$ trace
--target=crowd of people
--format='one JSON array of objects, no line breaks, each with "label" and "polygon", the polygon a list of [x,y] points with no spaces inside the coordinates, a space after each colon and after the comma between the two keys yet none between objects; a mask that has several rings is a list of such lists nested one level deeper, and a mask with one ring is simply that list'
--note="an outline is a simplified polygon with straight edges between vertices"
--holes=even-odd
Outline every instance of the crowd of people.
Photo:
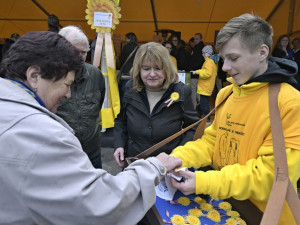
[{"label": "crowd of people", "polygon": [[[120,57],[121,80],[120,84],[121,110],[115,121],[113,158],[123,171],[114,176],[102,169],[101,152],[101,128],[99,124],[99,112],[103,104],[106,86],[101,71],[85,61],[90,48],[88,38],[80,28],[70,25],[59,30],[59,20],[53,16],[49,17],[49,31],[29,32],[14,40],[3,55],[0,66],[0,105],[2,112],[0,118],[0,191],[5,194],[0,199],[0,219],[0,224],[114,224],[119,225],[150,224],[143,216],[155,202],[155,187],[164,176],[180,167],[197,168],[212,165],[211,171],[179,171],[176,175],[186,178],[183,183],[171,178],[173,186],[185,194],[207,194],[215,198],[235,198],[241,200],[249,199],[260,211],[264,212],[275,175],[273,146],[269,111],[267,107],[269,98],[268,93],[271,83],[281,84],[278,100],[289,170],[289,177],[295,188],[300,176],[300,124],[297,120],[300,109],[299,59],[300,39],[295,37],[290,44],[289,35],[280,36],[272,51],[273,29],[264,19],[250,14],[244,14],[230,20],[218,33],[215,46],[204,44],[202,34],[197,32],[186,44],[173,33],[164,44],[152,42],[139,45],[137,36],[132,32],[126,34],[126,42]],[[133,157],[207,115],[210,109],[209,101],[218,80],[218,72],[220,68],[227,74],[229,85],[219,91],[216,98],[216,104],[227,98],[225,102],[218,108],[214,119],[209,122],[202,137],[193,141],[196,126],[160,148],[145,159],[139,159],[126,166],[125,157]],[[285,203],[279,224],[296,224],[289,207]],[[191,73],[190,86],[179,81],[178,70],[183,70]]]}]

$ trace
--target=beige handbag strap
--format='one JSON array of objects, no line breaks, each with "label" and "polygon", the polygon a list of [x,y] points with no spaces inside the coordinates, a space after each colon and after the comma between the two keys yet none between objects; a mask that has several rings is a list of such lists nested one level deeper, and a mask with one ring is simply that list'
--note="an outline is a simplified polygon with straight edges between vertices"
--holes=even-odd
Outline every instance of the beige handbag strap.
[{"label": "beige handbag strap", "polygon": [[289,178],[288,173],[288,169],[286,151],[282,126],[280,114],[278,106],[278,94],[280,90],[280,84],[269,84],[269,108],[270,112],[271,128],[273,144],[274,154],[275,172],[274,181],[269,199],[260,225],[275,225],[279,223],[280,217],[282,212],[283,204],[286,199],[297,223],[300,224],[300,202],[297,194]]},{"label": "beige handbag strap", "polygon": [[203,135],[205,127],[206,127],[207,118],[222,104],[223,104],[232,93],[231,91],[220,103],[203,118],[185,128],[178,132],[165,139],[149,148],[141,153],[131,158],[137,158],[141,159],[142,158],[146,158],[151,154],[161,147],[173,140],[188,130],[200,123],[196,131],[193,139],[195,140],[199,138]]}]

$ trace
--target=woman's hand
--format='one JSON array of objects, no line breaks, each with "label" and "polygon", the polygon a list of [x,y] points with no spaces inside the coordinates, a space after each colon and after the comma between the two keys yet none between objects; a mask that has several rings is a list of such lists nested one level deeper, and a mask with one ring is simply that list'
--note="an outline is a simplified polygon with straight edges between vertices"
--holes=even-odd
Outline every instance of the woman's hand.
[{"label": "woman's hand", "polygon": [[189,71],[193,74],[196,74],[196,71]]},{"label": "woman's hand", "polygon": [[114,158],[116,162],[119,166],[119,167],[123,168],[125,164],[124,159],[125,159],[124,152],[125,152],[123,147],[120,147],[116,149],[114,153]]},{"label": "woman's hand", "polygon": [[182,160],[180,158],[171,156],[166,154],[166,153],[163,152],[156,156],[157,160],[158,158],[166,168],[167,170],[167,172],[172,172],[177,168],[179,168],[182,164]]},{"label": "woman's hand", "polygon": [[181,177],[182,177],[186,180],[183,182],[179,182],[177,181],[173,178],[171,178],[171,182],[174,187],[179,190],[185,195],[187,195],[195,193],[195,173],[190,171],[177,171],[179,172],[174,172],[174,175]]}]

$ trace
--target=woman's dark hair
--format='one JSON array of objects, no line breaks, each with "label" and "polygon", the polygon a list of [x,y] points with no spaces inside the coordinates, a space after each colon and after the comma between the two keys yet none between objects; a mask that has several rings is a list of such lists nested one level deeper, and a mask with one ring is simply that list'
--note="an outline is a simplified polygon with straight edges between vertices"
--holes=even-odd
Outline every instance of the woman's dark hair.
[{"label": "woman's dark hair", "polygon": [[138,41],[135,33],[131,32],[129,33],[128,33],[124,36],[130,40],[130,42],[132,42],[137,43]]},{"label": "woman's dark hair", "polygon": [[291,49],[290,40],[289,36],[286,34],[282,35],[278,38],[278,39],[275,46],[276,47],[281,49],[282,48],[281,44],[281,40],[284,38],[288,38],[288,40],[287,49]]},{"label": "woman's dark hair", "polygon": [[21,37],[11,46],[0,65],[0,77],[7,77],[23,81],[27,79],[26,74],[27,69],[31,66],[38,66],[41,71],[41,77],[45,79],[56,81],[66,76],[69,71],[78,71],[83,64],[83,60],[78,50],[69,42],[63,37],[56,33],[47,31],[40,31],[38,32],[29,32]]}]

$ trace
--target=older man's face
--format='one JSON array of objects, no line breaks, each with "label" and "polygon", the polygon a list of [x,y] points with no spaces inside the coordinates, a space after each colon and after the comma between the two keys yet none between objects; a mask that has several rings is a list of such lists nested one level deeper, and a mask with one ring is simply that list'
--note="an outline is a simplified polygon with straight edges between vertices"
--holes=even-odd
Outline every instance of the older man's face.
[{"label": "older man's face", "polygon": [[86,42],[82,41],[84,42],[82,42],[75,44],[72,43],[75,48],[80,51],[80,54],[84,61],[86,61],[87,53],[89,51],[89,47]]}]

